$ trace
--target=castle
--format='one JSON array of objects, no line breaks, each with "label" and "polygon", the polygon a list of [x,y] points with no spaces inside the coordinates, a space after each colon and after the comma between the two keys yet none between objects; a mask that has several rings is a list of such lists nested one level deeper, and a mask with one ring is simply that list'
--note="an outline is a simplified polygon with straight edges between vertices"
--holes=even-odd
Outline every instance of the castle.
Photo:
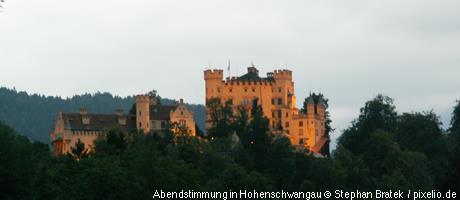
[{"label": "castle", "polygon": [[[140,131],[146,134],[164,131],[167,129],[171,129],[173,133],[177,133],[177,127],[187,130],[189,135],[196,136],[196,127],[193,113],[187,109],[182,99],[175,105],[160,105],[158,98],[147,95],[136,95],[135,112],[137,113],[124,114],[122,109],[117,109],[114,114],[90,114],[87,109],[81,108],[79,113],[72,113],[58,112],[54,129],[50,134],[51,138],[51,142],[55,156],[68,154],[78,141],[85,144],[85,151],[90,152],[94,150],[94,141],[100,137],[104,137],[110,129],[116,128],[127,131]],[[171,127],[172,124],[178,126]]]},{"label": "castle", "polygon": [[[258,69],[251,65],[245,75],[237,77],[228,77],[224,80],[223,70],[204,70],[204,77],[206,88],[206,102],[215,98],[220,99],[222,104],[230,100],[232,102],[234,112],[237,112],[237,106],[251,106],[252,101],[257,99],[259,104],[262,108],[264,115],[269,119],[271,132],[275,134],[287,136],[293,145],[300,148],[306,148],[313,152],[318,153],[323,152],[328,143],[328,139],[325,135],[325,108],[324,101],[320,98],[316,104],[311,96],[306,99],[306,113],[302,113],[296,106],[296,99],[294,87],[294,83],[292,80],[292,71],[288,70],[277,70],[267,73],[267,77],[260,77]],[[211,121],[208,111],[207,114],[206,129],[211,127]]]},{"label": "castle", "polygon": [[[325,134],[325,107],[324,100],[320,98],[315,102],[312,96],[308,97],[305,104],[306,112],[301,112],[296,106],[296,99],[292,77],[292,70],[277,70],[267,73],[267,77],[260,77],[257,67],[251,66],[245,75],[237,77],[228,77],[224,80],[223,70],[204,70],[204,77],[206,88],[206,103],[212,99],[220,99],[222,104],[232,100],[233,110],[236,114],[238,106],[243,106],[249,110],[256,99],[269,123],[272,134],[288,137],[292,145],[300,149],[307,149],[315,153],[324,154],[328,149],[328,138]],[[116,110],[114,114],[90,114],[87,109],[80,109],[80,113],[70,113],[58,112],[54,129],[50,135],[55,155],[68,154],[78,141],[85,144],[86,151],[92,151],[94,142],[97,138],[104,137],[110,129],[115,128],[130,131],[136,130],[146,134],[163,131],[169,129],[173,132],[178,132],[177,127],[188,130],[188,135],[196,136],[196,125],[192,112],[187,109],[182,100],[176,105],[160,105],[159,100],[156,96],[142,95],[136,95],[135,113],[124,114],[122,110]],[[207,111],[206,122],[206,130],[212,126],[211,119]],[[176,129],[171,129],[171,123],[175,125]]]}]

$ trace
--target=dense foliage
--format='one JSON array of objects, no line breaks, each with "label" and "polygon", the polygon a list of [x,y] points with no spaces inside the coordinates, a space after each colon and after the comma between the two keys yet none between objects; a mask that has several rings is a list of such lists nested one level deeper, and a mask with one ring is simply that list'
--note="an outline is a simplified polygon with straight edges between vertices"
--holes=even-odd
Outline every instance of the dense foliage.
[{"label": "dense foliage", "polygon": [[[17,130],[20,133],[35,141],[50,143],[49,135],[54,126],[55,119],[58,112],[78,112],[80,107],[86,107],[92,113],[114,113],[115,109],[121,108],[127,113],[135,101],[132,96],[124,97],[114,96],[109,93],[101,93],[77,95],[70,98],[65,98],[39,95],[35,94],[31,95],[24,92],[20,92],[5,88],[0,88],[0,120]],[[205,108],[201,105],[189,104],[187,106],[194,114],[197,125],[202,130],[204,130],[205,116]],[[166,105],[175,103],[174,100],[163,98],[162,103]]]},{"label": "dense foliage", "polygon": [[[180,134],[173,135],[169,132],[151,135],[124,132],[120,130],[110,130],[106,138],[96,140],[96,150],[87,157],[66,156],[57,158],[51,157],[46,145],[30,142],[5,125],[0,125],[0,199],[138,199],[151,198],[156,189],[175,191],[191,189],[195,191],[225,191],[242,189],[264,191],[280,190],[291,191],[319,191],[341,189],[349,191],[362,190],[372,190],[407,189],[428,191],[434,189],[440,191],[449,189],[459,191],[460,150],[460,103],[455,106],[451,126],[447,134],[441,129],[438,117],[432,112],[398,114],[391,98],[380,95],[364,104],[360,115],[343,134],[339,141],[338,146],[330,158],[315,158],[303,152],[294,151],[287,138],[271,136],[268,132],[268,123],[261,113],[261,108],[254,105],[250,113],[238,114],[229,126],[234,131],[227,134],[213,133],[209,140]],[[76,145],[74,155],[81,155]],[[241,119],[249,119],[245,123]]]}]

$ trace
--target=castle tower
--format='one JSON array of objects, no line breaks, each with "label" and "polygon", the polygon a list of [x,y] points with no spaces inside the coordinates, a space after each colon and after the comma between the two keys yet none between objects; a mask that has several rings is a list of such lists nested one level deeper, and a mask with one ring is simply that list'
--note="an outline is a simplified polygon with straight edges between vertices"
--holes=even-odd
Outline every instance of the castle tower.
[{"label": "castle tower", "polygon": [[147,95],[137,95],[136,98],[136,124],[137,130],[143,130],[144,133],[149,133],[150,131],[150,97]]},{"label": "castle tower", "polygon": [[315,104],[313,98],[314,97],[309,96],[306,100],[307,116],[312,119],[315,114]]},{"label": "castle tower", "polygon": [[282,100],[283,105],[288,105],[286,106],[292,107],[296,105],[295,98],[294,84],[292,80],[292,71],[283,69],[285,70],[275,70],[273,74],[273,78],[275,79],[275,86],[274,91],[276,91],[275,96],[277,98],[281,98]]},{"label": "castle tower", "polygon": [[207,70],[205,71],[204,72],[204,76],[206,88],[206,100],[208,100],[212,98],[216,98],[220,96],[221,91],[221,87],[223,79],[223,70]]}]

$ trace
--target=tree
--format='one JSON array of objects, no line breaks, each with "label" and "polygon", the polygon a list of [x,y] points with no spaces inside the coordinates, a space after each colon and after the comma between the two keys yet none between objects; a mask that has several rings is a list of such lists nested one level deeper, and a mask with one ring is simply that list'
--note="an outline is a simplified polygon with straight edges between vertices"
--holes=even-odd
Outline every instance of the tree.
[{"label": "tree", "polygon": [[256,167],[260,169],[267,165],[269,154],[270,145],[272,141],[271,135],[269,132],[269,120],[264,116],[262,108],[258,103],[258,98],[253,101],[251,112],[251,119],[249,123],[249,132],[241,137],[241,141],[243,145],[254,157],[254,158],[258,160]]},{"label": "tree", "polygon": [[449,164],[448,168],[447,177],[443,184],[443,190],[451,190],[460,191],[460,100],[457,100],[456,104],[452,113],[452,116],[450,124],[451,126],[448,131],[449,133],[448,140],[449,138],[449,143],[452,148],[450,148],[449,157]]},{"label": "tree", "polygon": [[49,151],[48,145],[40,143],[31,143],[26,137],[18,135],[16,131],[0,122],[0,199],[33,199],[32,195],[36,189],[34,186],[34,179],[42,173],[42,168],[48,165],[51,155]]},{"label": "tree", "polygon": [[350,128],[346,129],[338,141],[338,144],[343,146],[352,152],[355,153],[363,152],[369,146],[363,142],[368,141],[369,134],[379,129],[387,132],[394,133],[396,129],[397,113],[393,104],[393,100],[389,97],[381,95],[379,95],[370,101],[366,102],[364,107],[360,109],[360,114],[358,119],[354,120]]},{"label": "tree", "polygon": [[70,154],[75,160],[79,160],[83,158],[85,158],[89,156],[89,149],[85,148],[85,144],[81,142],[81,141],[79,138],[78,140],[74,147],[71,147],[71,151]]},{"label": "tree", "polygon": [[106,136],[103,136],[99,138],[95,141],[95,154],[99,156],[109,155],[116,154],[120,154],[125,151],[128,147],[129,142],[128,144],[129,137],[133,137],[136,133],[129,133],[125,130],[119,129],[110,129],[109,131],[108,129]]},{"label": "tree", "polygon": [[233,133],[233,129],[232,124],[234,119],[233,112],[233,104],[232,100],[227,100],[223,106],[219,98],[214,98],[207,101],[207,109],[212,125],[212,126],[208,131],[208,135],[211,137],[224,137],[229,135]]},{"label": "tree", "polygon": [[431,111],[430,112],[416,113],[405,113],[399,116],[398,117],[396,137],[401,148],[403,150],[418,152],[423,153],[428,158],[430,167],[431,175],[435,180],[436,183],[442,183],[442,181],[445,177],[447,172],[448,158],[447,137],[443,132],[439,118],[436,114]]}]

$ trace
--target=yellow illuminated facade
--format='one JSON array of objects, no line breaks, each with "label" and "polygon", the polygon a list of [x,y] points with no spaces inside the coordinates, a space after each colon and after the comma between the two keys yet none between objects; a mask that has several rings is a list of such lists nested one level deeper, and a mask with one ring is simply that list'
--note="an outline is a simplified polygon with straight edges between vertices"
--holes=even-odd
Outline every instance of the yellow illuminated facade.
[{"label": "yellow illuminated facade", "polygon": [[[311,96],[307,98],[307,109],[306,113],[302,113],[296,106],[296,99],[291,70],[277,70],[267,73],[267,77],[260,77],[258,69],[252,65],[248,70],[247,74],[239,77],[228,77],[224,79],[223,70],[216,69],[204,71],[204,76],[206,88],[206,102],[214,98],[220,99],[222,103],[231,100],[233,104],[235,113],[237,111],[236,106],[250,107],[254,99],[258,99],[258,103],[262,107],[264,114],[270,121],[270,127],[273,134],[277,134],[286,135],[294,146],[299,147],[305,147],[314,152],[320,152],[324,145],[327,145],[327,139],[325,136],[325,105],[321,98],[316,104]],[[211,127],[210,117],[207,115],[206,127],[207,129]]]}]

